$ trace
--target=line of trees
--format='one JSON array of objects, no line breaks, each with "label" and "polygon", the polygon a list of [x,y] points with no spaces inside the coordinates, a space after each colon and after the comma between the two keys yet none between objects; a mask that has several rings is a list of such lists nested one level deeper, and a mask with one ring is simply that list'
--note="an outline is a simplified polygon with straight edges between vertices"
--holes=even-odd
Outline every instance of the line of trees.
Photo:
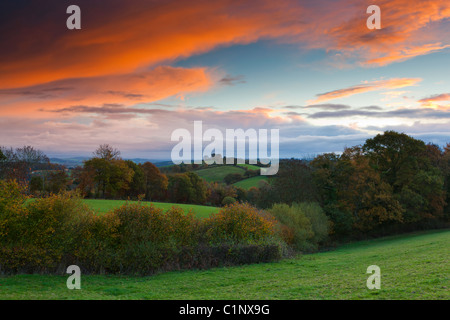
[{"label": "line of trees", "polygon": [[450,214],[450,143],[442,149],[438,145],[424,143],[405,134],[392,131],[389,131],[367,140],[364,145],[346,148],[342,154],[331,153],[319,155],[309,162],[292,159],[281,161],[278,176],[260,190],[255,204],[266,209],[276,203],[288,203],[309,201],[319,203],[333,223],[333,233],[337,236],[344,236],[354,234],[366,234],[372,232],[390,232],[402,229],[408,230],[426,227],[448,225]]}]

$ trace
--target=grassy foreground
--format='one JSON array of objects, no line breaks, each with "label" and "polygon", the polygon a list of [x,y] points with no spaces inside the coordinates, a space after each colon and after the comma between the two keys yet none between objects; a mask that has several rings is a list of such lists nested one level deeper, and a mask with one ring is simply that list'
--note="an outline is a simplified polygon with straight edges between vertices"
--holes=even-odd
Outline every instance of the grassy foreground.
[{"label": "grassy foreground", "polygon": [[[306,255],[293,259],[287,259],[281,262],[225,268],[220,268],[204,271],[171,272],[150,277],[113,276],[97,276],[81,275],[81,290],[67,290],[66,285],[67,276],[22,275],[0,276],[0,299],[450,299],[449,256],[450,230],[431,232],[385,238],[376,240],[359,242],[341,247],[334,251]],[[366,272],[368,265],[378,265],[381,270],[381,290],[368,290],[365,282],[369,276]]]}]

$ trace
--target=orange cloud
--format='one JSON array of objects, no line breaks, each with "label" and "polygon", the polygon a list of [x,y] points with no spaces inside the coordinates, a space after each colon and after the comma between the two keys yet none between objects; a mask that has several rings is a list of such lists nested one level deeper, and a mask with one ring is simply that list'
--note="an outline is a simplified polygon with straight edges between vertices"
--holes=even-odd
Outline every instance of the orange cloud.
[{"label": "orange cloud", "polygon": [[[263,39],[274,39],[284,42],[299,43],[306,47],[340,51],[349,57],[355,56],[365,64],[382,65],[447,48],[449,43],[444,43],[448,38],[442,31],[432,29],[434,23],[443,21],[450,17],[450,7],[447,0],[422,1],[412,5],[408,0],[384,0],[368,1],[352,0],[315,2],[288,0],[259,0],[255,1],[211,0],[122,1],[111,0],[106,7],[103,1],[78,0],[78,4],[82,9],[82,30],[72,31],[66,29],[61,12],[65,12],[65,3],[56,0],[38,22],[35,13],[37,9],[42,11],[40,3],[35,3],[26,8],[18,7],[17,12],[11,12],[11,18],[3,23],[9,27],[0,38],[0,43],[4,49],[0,54],[0,87],[5,89],[29,86],[63,79],[131,73],[210,51],[218,47],[239,44],[246,44]],[[367,30],[365,22],[368,16],[365,11],[369,4],[378,4],[382,11],[382,30]],[[20,15],[23,19],[15,19],[14,15]]]},{"label": "orange cloud", "polygon": [[444,93],[442,94],[435,95],[425,98],[421,99],[417,102],[421,103],[422,107],[433,109],[446,111],[450,110],[450,104],[446,104],[444,105],[436,102],[441,102],[450,101],[450,93]]},{"label": "orange cloud", "polygon": [[[12,88],[28,86],[69,78],[90,77],[129,73],[178,59],[209,51],[219,46],[250,43],[262,38],[276,38],[301,32],[300,18],[302,9],[298,6],[293,8],[291,0],[272,1],[266,0],[244,3],[240,1],[225,0],[175,1],[135,1],[115,1],[114,5],[103,6],[89,1],[79,1],[80,7],[84,9],[82,30],[70,31],[58,25],[61,21],[60,12],[55,12],[55,19],[48,19],[39,24],[39,29],[23,28],[18,22],[8,21],[12,30],[16,29],[15,34],[16,40],[11,39],[9,51],[1,53],[0,88]],[[30,13],[30,20],[35,21],[34,14]],[[49,15],[56,11],[56,7],[51,9]],[[19,22],[27,21],[26,17]]]},{"label": "orange cloud", "polygon": [[415,85],[423,79],[417,78],[393,78],[395,79],[373,81],[371,82],[366,82],[362,84],[353,86],[346,88],[335,90],[329,92],[318,94],[316,99],[307,101],[308,104],[315,104],[326,101],[341,98],[346,97],[357,94],[362,93],[378,90],[389,89],[396,89]]},{"label": "orange cloud", "polygon": [[213,72],[203,68],[184,69],[167,66],[161,66],[149,71],[130,74],[61,80],[35,86],[15,89],[0,89],[0,114],[5,115],[10,115],[37,110],[43,111],[69,107],[75,105],[83,105],[96,106],[112,104],[117,105],[128,105],[155,101],[175,95],[182,95],[190,93],[204,92],[214,85],[215,81]]},{"label": "orange cloud", "polygon": [[[347,17],[343,19],[338,18],[332,10],[325,19],[321,20],[325,22],[324,32],[329,43],[329,49],[343,51],[348,58],[355,54],[363,65],[375,65],[381,66],[442,50],[450,46],[448,31],[439,29],[439,22],[445,22],[450,16],[450,6],[448,0],[419,1],[412,3],[407,0],[387,0],[365,1],[353,0],[355,1],[336,2],[336,6],[344,5],[345,13],[341,10],[337,13]],[[381,8],[381,30],[369,30],[366,26],[366,20],[370,14],[362,14],[368,6],[375,4]]]},{"label": "orange cloud", "polygon": [[450,93],[444,93],[442,94],[434,95],[430,97],[419,100],[419,102],[425,103],[426,102],[444,101],[450,101]]}]

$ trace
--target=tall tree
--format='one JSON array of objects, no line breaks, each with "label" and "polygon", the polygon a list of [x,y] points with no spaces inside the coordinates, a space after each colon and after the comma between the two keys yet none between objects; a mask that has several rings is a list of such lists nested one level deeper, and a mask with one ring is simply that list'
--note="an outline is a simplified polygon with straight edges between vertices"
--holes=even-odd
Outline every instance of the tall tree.
[{"label": "tall tree", "polygon": [[[272,184],[273,188],[268,192],[273,193],[273,198],[275,202],[282,202],[290,205],[295,202],[308,202],[317,201],[317,191],[312,181],[312,171],[308,164],[301,160],[295,159],[288,159],[284,160],[281,160],[279,170]],[[270,197],[270,194],[266,195]]]},{"label": "tall tree", "polygon": [[338,193],[338,198],[342,208],[343,206],[352,213],[353,226],[360,231],[365,231],[373,229],[382,224],[402,221],[404,210],[401,205],[394,197],[392,187],[387,183],[383,181],[379,173],[369,165],[369,161],[368,157],[364,156],[361,148],[358,147],[346,148],[339,161],[347,162],[349,170],[340,172],[348,176],[343,177],[348,183],[345,185],[341,184]]},{"label": "tall tree", "polygon": [[142,193],[143,194],[145,195],[146,189],[146,179],[144,171],[141,166],[130,160],[126,160],[125,162],[129,168],[133,169],[133,174],[132,179],[129,185],[129,189],[127,193],[127,195],[131,196],[135,198],[139,197]]},{"label": "tall tree", "polygon": [[406,222],[416,222],[426,218],[436,218],[442,216],[445,203],[444,180],[439,169],[433,166],[433,161],[436,161],[436,150],[432,147],[427,147],[423,141],[415,139],[403,133],[399,133],[392,131],[388,131],[378,135],[372,139],[367,140],[363,148],[370,160],[371,166],[380,173],[382,178],[393,188],[394,195],[397,197],[405,210],[404,217]]},{"label": "tall tree", "polygon": [[70,183],[68,174],[63,170],[56,170],[58,171],[53,171],[49,173],[46,183],[47,183],[47,188],[49,192],[53,193],[57,193],[61,191],[66,190],[68,186]]},{"label": "tall tree", "polygon": [[120,151],[115,148],[114,148],[108,144],[101,144],[93,153],[94,157],[97,158],[103,159],[107,161],[117,160],[120,159]]},{"label": "tall tree", "polygon": [[167,192],[168,186],[168,180],[167,176],[160,172],[160,171],[155,165],[150,162],[146,162],[140,166],[144,172],[145,188],[145,194],[147,200],[152,200],[156,199],[160,200],[164,199]]}]

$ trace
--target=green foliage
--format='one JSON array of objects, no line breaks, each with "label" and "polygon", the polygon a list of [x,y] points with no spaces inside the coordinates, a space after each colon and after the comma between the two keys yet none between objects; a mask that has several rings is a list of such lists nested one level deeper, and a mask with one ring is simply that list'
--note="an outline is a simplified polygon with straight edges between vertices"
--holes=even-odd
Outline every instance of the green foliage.
[{"label": "green foliage", "polygon": [[141,194],[145,195],[146,191],[146,177],[144,171],[142,167],[130,160],[126,160],[125,162],[128,167],[133,170],[132,180],[129,184],[129,188],[127,192],[122,196],[128,196],[132,198],[137,199]]},{"label": "green foliage", "polygon": [[229,173],[231,174],[227,174],[224,178],[224,182],[228,185],[235,183],[244,179],[244,176],[240,173]]},{"label": "green foliage", "polygon": [[330,222],[328,218],[323,210],[318,203],[304,202],[298,204],[294,203],[292,207],[297,207],[300,211],[304,213],[305,215],[310,221],[313,233],[314,233],[313,237],[310,239],[312,243],[316,245],[322,242],[327,239],[330,229]]},{"label": "green foliage", "polygon": [[295,249],[300,251],[309,250],[311,246],[309,242],[315,236],[311,222],[299,206],[290,206],[286,204],[275,204],[269,211],[279,222],[279,231],[284,241]]},{"label": "green foliage", "polygon": [[228,196],[226,196],[222,201],[222,205],[226,206],[229,205],[236,203],[236,199],[232,197]]},{"label": "green foliage", "polygon": [[30,180],[29,185],[30,193],[34,195],[38,194],[44,190],[44,182],[41,176],[32,176]]},{"label": "green foliage", "polygon": [[[67,174],[64,170],[57,170],[49,173],[46,183],[46,189],[51,193],[56,193],[67,190],[69,182],[69,178]],[[31,186],[30,184],[30,188],[31,190]]]},{"label": "green foliage", "polygon": [[207,197],[207,187],[205,183],[198,175],[193,172],[188,172],[171,175],[169,177],[168,188],[169,198],[172,202],[183,203],[205,204]]},{"label": "green foliage", "polygon": [[22,230],[20,229],[21,221],[21,217],[25,214],[23,211],[23,205],[27,198],[26,194],[26,189],[24,186],[20,185],[14,180],[7,180],[9,181],[0,180],[0,235],[1,243],[4,244],[7,238],[11,238],[15,239],[20,238]]},{"label": "green foliage", "polygon": [[145,194],[145,199],[150,200],[154,200],[156,199],[161,200],[165,200],[169,182],[166,175],[160,172],[160,170],[153,164],[149,162],[145,162],[145,163],[139,166],[142,168],[144,174]]},{"label": "green foliage", "polygon": [[375,233],[379,230],[394,225],[410,225],[414,223],[425,222],[444,218],[445,198],[445,157],[438,147],[431,145],[426,146],[423,142],[403,134],[388,131],[366,141],[363,147],[346,148],[343,155],[327,154],[316,157],[311,163],[313,170],[312,177],[318,191],[319,199],[321,205],[332,222],[332,234],[338,237],[352,235],[359,235],[369,232]]},{"label": "green foliage", "polygon": [[405,222],[415,222],[427,219],[431,219],[442,218],[445,204],[445,197],[444,186],[445,180],[442,176],[442,167],[438,168],[441,161],[442,155],[439,150],[432,146],[426,146],[424,142],[403,134],[391,131],[386,131],[383,135],[378,135],[372,139],[367,140],[363,148],[366,152],[372,166],[392,188],[394,196],[399,200],[401,205],[405,211]]}]

